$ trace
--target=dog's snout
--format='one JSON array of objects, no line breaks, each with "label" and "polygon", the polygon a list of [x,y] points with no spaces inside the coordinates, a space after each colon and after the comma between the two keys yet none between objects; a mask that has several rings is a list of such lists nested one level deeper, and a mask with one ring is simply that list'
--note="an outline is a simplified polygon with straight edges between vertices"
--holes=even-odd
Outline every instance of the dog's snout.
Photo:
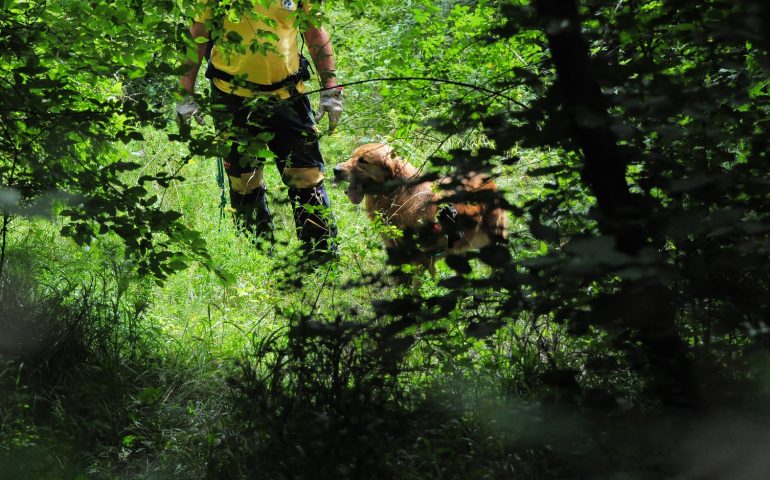
[{"label": "dog's snout", "polygon": [[337,164],[333,169],[335,180],[344,180],[345,178],[345,173],[341,166]]}]

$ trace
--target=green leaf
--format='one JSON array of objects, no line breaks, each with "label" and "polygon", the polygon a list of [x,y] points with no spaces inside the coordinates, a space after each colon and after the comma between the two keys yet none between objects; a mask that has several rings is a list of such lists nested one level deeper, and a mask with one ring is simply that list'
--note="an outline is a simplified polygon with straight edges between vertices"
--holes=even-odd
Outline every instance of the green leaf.
[{"label": "green leaf", "polygon": [[257,151],[257,155],[256,156],[261,159],[270,160],[276,158],[276,154],[269,149],[266,148],[262,148]]},{"label": "green leaf", "polygon": [[226,35],[226,40],[231,43],[235,44],[239,44],[243,41],[243,37],[238,33],[234,31],[228,31]]}]

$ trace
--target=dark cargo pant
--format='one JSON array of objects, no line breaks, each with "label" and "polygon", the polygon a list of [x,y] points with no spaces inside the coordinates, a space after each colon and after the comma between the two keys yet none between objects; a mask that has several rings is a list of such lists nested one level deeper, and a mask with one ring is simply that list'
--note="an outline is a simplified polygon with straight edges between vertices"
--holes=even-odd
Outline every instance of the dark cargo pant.
[{"label": "dark cargo pant", "polygon": [[263,171],[265,159],[273,158],[284,183],[289,187],[288,196],[293,209],[297,235],[306,250],[334,250],[333,240],[337,233],[328,197],[323,184],[324,174],[324,163],[320,152],[310,100],[304,95],[297,95],[285,100],[270,96],[246,98],[226,93],[212,86],[212,109],[217,129],[231,146],[223,163],[229,179],[231,204],[239,224],[257,238],[273,242],[273,223],[267,202]]}]

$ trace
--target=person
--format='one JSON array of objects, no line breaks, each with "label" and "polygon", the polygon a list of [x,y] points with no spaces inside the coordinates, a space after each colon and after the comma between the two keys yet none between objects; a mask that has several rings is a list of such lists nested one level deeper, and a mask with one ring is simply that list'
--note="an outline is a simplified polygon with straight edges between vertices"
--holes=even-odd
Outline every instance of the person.
[{"label": "person", "polygon": [[[227,11],[216,11],[215,2],[198,0],[194,21],[189,31],[198,44],[198,58],[179,80],[186,96],[177,106],[177,114],[187,121],[192,117],[202,123],[202,117],[193,96],[197,76],[204,57],[209,58],[205,76],[211,80],[211,112],[217,130],[231,147],[223,162],[229,181],[230,201],[238,225],[252,236],[258,245],[272,249],[274,225],[267,201],[263,170],[265,160],[273,158],[288,189],[288,195],[293,209],[296,233],[305,251],[316,258],[328,259],[336,254],[335,238],[337,231],[324,184],[324,162],[320,152],[316,122],[328,113],[330,134],[337,125],[342,111],[342,88],[337,85],[334,54],[330,37],[323,27],[317,25],[316,0],[276,0],[244,2],[248,6],[239,12],[235,6],[225,7]],[[310,76],[308,63],[301,54],[299,36],[308,49],[322,86],[318,115],[314,116],[304,85]]]}]

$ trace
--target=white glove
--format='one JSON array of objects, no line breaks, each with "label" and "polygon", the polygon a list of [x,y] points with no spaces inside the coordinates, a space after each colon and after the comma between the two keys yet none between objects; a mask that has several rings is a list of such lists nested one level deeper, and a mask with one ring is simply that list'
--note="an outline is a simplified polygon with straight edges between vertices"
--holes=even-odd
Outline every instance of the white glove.
[{"label": "white glove", "polygon": [[186,95],[182,100],[177,103],[176,112],[179,119],[183,122],[189,124],[192,116],[200,126],[204,124],[204,117],[198,105],[191,95]]},{"label": "white glove", "polygon": [[314,120],[318,123],[327,111],[329,115],[329,133],[332,133],[338,124],[343,108],[343,91],[342,87],[332,87],[334,88],[320,91],[320,102],[318,112]]}]

